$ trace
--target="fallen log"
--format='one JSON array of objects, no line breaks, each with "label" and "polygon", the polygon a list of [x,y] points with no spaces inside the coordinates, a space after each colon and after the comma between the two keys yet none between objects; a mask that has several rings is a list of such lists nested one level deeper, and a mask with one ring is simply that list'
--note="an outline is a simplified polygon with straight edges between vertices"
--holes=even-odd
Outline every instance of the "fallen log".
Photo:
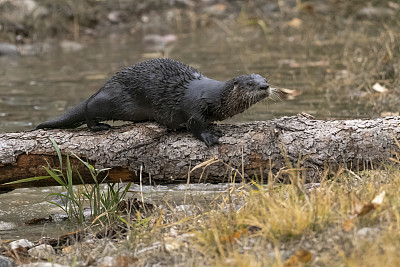
[{"label": "fallen log", "polygon": [[[220,139],[220,145],[209,148],[186,132],[174,132],[154,123],[141,123],[117,127],[105,132],[90,132],[85,128],[73,129],[37,130],[22,132],[0,134],[0,189],[5,191],[20,187],[39,186],[46,186],[58,184],[51,178],[34,182],[7,185],[3,184],[24,178],[48,175],[43,166],[59,167],[59,161],[55,149],[48,138],[53,138],[60,148],[65,160],[66,153],[73,153],[92,164],[97,168],[111,168],[98,179],[109,182],[132,181],[138,184],[141,176],[143,184],[164,184],[189,182],[227,182],[235,176],[237,181],[246,178],[265,178],[272,173],[276,173],[284,167],[296,166],[301,168],[309,180],[318,178],[328,165],[331,168],[342,166],[355,170],[388,161],[398,149],[395,139],[400,137],[400,117],[389,117],[370,120],[342,120],[330,121],[316,120],[300,114],[295,116],[271,120],[230,125],[224,124],[216,126],[225,134]],[[70,155],[74,169],[78,169],[87,184],[93,182],[90,172],[79,160]],[[73,183],[81,183],[77,176]]]}]

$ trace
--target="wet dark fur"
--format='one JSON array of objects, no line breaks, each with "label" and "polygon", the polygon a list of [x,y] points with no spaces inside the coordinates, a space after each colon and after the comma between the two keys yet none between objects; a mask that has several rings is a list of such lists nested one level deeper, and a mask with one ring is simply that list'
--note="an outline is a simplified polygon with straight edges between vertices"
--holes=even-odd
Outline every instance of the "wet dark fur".
[{"label": "wet dark fur", "polygon": [[137,122],[148,121],[156,121],[172,129],[188,128],[197,138],[205,142],[207,146],[216,145],[221,134],[210,126],[213,121],[220,121],[242,112],[253,104],[270,95],[271,90],[265,78],[257,74],[243,75],[224,82],[209,79],[193,68],[183,63],[169,59],[151,59],[123,69],[117,73],[95,94],[60,117],[37,126],[37,128],[73,128],[86,123],[91,130],[96,131],[110,129],[109,125],[99,122],[106,120],[120,120]]}]

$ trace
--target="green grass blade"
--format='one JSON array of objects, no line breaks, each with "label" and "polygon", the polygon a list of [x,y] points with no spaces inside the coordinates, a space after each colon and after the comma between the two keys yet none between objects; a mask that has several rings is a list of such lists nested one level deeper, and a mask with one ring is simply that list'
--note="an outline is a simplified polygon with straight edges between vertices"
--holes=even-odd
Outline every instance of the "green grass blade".
[{"label": "green grass blade", "polygon": [[39,177],[35,177],[27,178],[19,180],[6,183],[5,183],[1,185],[6,185],[22,183],[29,182],[37,181],[45,179],[51,178],[51,176],[37,176]]},{"label": "green grass blade", "polygon": [[60,164],[60,168],[62,171],[62,157],[60,149],[54,139],[50,137],[49,139],[53,145],[53,146],[55,149],[57,153],[59,160]]},{"label": "green grass blade", "polygon": [[43,168],[47,171],[49,175],[61,185],[63,186],[67,186],[64,180],[60,178],[60,176],[56,174],[53,170],[49,168],[44,166]]}]

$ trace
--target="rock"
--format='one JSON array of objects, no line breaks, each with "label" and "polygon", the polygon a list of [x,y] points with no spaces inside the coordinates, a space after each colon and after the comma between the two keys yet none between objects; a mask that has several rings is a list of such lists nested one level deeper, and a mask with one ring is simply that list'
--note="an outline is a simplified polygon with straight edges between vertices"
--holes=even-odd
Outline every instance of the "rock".
[{"label": "rock", "polygon": [[34,262],[36,263],[32,263],[19,265],[21,267],[68,267],[67,265],[63,265],[55,263],[47,262]]},{"label": "rock", "polygon": [[18,49],[17,51],[17,46],[12,44],[6,43],[0,43],[0,56],[11,56],[9,57],[19,56]]},{"label": "rock", "polygon": [[4,19],[10,21],[22,23],[24,21],[25,17],[31,14],[37,7],[37,5],[35,1],[31,0],[22,0],[18,1],[10,0],[4,0],[0,1],[0,16]]},{"label": "rock", "polygon": [[207,15],[214,16],[219,16],[225,14],[227,7],[225,4],[217,4],[209,6],[205,8],[204,8],[203,12],[207,14]]},{"label": "rock", "polygon": [[175,207],[176,211],[181,212],[185,212],[190,215],[192,215],[194,210],[197,208],[195,205],[191,205],[185,204],[187,205],[181,204],[183,205],[179,205]]},{"label": "rock", "polygon": [[55,252],[52,246],[45,244],[41,244],[41,245],[34,247],[28,250],[29,255],[32,257],[40,259],[45,259],[47,260],[52,258],[55,254]]},{"label": "rock", "polygon": [[12,250],[16,249],[20,247],[27,248],[31,248],[35,245],[33,243],[25,239],[22,239],[14,241],[9,244],[11,250]]},{"label": "rock", "polygon": [[154,250],[159,250],[161,247],[161,242],[159,241],[157,241],[153,243],[152,246],[148,247],[146,247],[137,251],[136,254],[136,255],[140,255],[139,254]]},{"label": "rock", "polygon": [[116,262],[117,263],[115,259],[113,258],[115,257],[108,256],[101,258],[100,257],[97,261],[98,265],[104,267],[109,267],[116,266]]},{"label": "rock", "polygon": [[60,47],[63,51],[64,52],[74,52],[79,51],[83,49],[83,45],[79,43],[74,41],[64,40],[59,43]]},{"label": "rock", "polygon": [[120,22],[121,22],[121,12],[119,11],[114,11],[110,12],[107,16],[107,19],[111,22],[117,24]]},{"label": "rock", "polygon": [[51,44],[49,43],[35,43],[33,44],[22,44],[18,46],[19,54],[22,56],[35,56],[44,54],[50,52],[53,48]]},{"label": "rock", "polygon": [[18,226],[15,223],[0,221],[0,231],[8,230],[13,229],[14,229]]},{"label": "rock", "polygon": [[375,228],[366,227],[359,229],[357,232],[357,233],[359,236],[363,236],[365,237],[373,235],[378,233],[379,231],[379,229]]},{"label": "rock", "polygon": [[321,184],[319,183],[308,183],[304,184],[304,189],[308,191],[313,191],[320,188]]},{"label": "rock", "polygon": [[177,242],[178,239],[177,238],[167,237],[165,238],[164,239],[164,247],[166,251],[171,253],[171,252],[175,250],[179,250],[182,246],[183,245],[182,242]]},{"label": "rock", "polygon": [[0,267],[11,267],[15,266],[15,265],[14,261],[10,258],[3,256],[0,255]]},{"label": "rock", "polygon": [[373,7],[367,7],[363,8],[357,12],[358,17],[364,18],[362,17],[369,18],[383,18],[391,16],[392,16],[396,13],[391,9],[387,8]]},{"label": "rock", "polygon": [[163,35],[152,34],[150,34],[143,37],[142,43],[145,48],[150,51],[164,51],[168,44],[169,44],[176,41],[177,39],[176,35],[170,34],[162,36]]}]

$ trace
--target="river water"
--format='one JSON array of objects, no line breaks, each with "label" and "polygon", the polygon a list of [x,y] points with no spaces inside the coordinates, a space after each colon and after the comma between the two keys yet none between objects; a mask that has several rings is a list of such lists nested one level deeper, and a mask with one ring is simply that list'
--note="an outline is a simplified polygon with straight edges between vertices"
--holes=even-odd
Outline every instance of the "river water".
[{"label": "river water", "polygon": [[[205,29],[194,35],[178,35],[178,39],[168,51],[167,56],[184,62],[196,68],[209,78],[224,80],[246,73],[258,73],[269,79],[273,87],[293,89],[300,94],[281,101],[264,100],[243,113],[227,120],[228,123],[270,119],[305,112],[320,118],[355,118],[369,115],[358,110],[354,113],[354,107],[350,100],[346,102],[341,98],[336,99],[327,93],[321,85],[328,66],[323,51],[317,50],[313,53],[298,50],[290,39],[276,40],[271,36],[240,36],[221,34]],[[129,35],[110,36],[100,42],[91,41],[83,42],[84,48],[76,52],[65,52],[57,48],[44,55],[14,58],[0,57],[0,132],[24,131],[34,129],[35,125],[64,113],[69,108],[87,98],[98,90],[110,76],[123,67],[131,65],[155,55],[144,48],[141,41]],[[61,189],[54,188],[20,189],[0,196],[0,240],[23,238],[36,239],[49,233],[54,237],[66,231],[66,225],[61,223],[36,226],[24,226],[23,222],[36,217],[43,217],[60,211],[43,200],[50,193]],[[173,187],[167,188],[148,188],[153,194],[147,194],[147,199],[154,202],[158,193],[168,196],[179,204],[184,203],[179,199],[187,189]],[[199,194],[199,188],[195,188],[191,191],[203,201],[208,194],[210,201],[227,185],[201,185],[207,192]],[[305,59],[302,55],[309,53],[311,56]],[[298,63],[308,63],[299,67]]]}]

